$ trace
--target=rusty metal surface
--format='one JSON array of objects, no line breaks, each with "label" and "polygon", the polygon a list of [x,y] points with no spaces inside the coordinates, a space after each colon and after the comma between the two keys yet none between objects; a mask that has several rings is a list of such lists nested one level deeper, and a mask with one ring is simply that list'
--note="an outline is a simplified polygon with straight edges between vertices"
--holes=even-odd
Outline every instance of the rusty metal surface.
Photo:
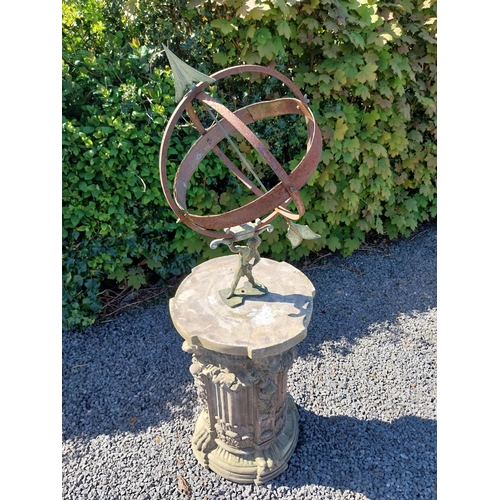
[{"label": "rusty metal surface", "polygon": [[[170,206],[182,222],[199,233],[212,237],[228,236],[223,229],[259,219],[268,214],[260,223],[260,227],[268,223],[280,214],[295,221],[304,213],[304,206],[299,194],[299,189],[305,185],[320,161],[322,143],[319,129],[305,98],[291,80],[273,69],[254,65],[243,65],[225,69],[210,76],[216,80],[240,73],[256,72],[273,76],[285,83],[296,97],[259,102],[239,109],[233,113],[218,101],[202,91],[210,84],[201,82],[185,95],[170,118],[163,135],[160,153],[160,177],[163,191]],[[222,214],[200,216],[189,213],[186,201],[187,187],[191,178],[199,164],[210,151],[214,151],[243,184],[258,197],[244,206]],[[306,118],[308,133],[307,146],[305,156],[289,175],[266,147],[247,126],[255,121],[284,114],[299,114]],[[237,131],[258,151],[281,181],[269,191],[264,192],[233,164],[217,145],[225,137],[222,126],[228,135]],[[175,125],[185,110],[200,134],[200,138],[194,143],[179,165],[173,183],[173,195],[169,188],[167,177],[168,147]],[[215,111],[223,118],[219,122],[206,129],[196,115],[192,103],[195,98]],[[284,207],[293,200],[299,214],[293,214]]]}]

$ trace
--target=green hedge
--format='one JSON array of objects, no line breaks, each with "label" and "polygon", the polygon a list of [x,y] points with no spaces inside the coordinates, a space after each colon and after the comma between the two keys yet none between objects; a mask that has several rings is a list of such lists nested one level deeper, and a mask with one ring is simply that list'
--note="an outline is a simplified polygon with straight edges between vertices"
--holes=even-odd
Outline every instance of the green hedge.
[{"label": "green hedge", "polygon": [[[366,0],[294,2],[290,1],[168,2],[166,7],[156,0],[142,1],[134,11],[122,9],[121,4],[99,0],[70,0],[63,2],[63,314],[64,328],[89,326],[102,308],[103,291],[119,283],[138,288],[156,279],[186,272],[196,263],[224,252],[224,248],[209,250],[206,239],[177,223],[162,193],[158,173],[159,146],[165,125],[175,107],[172,75],[165,56],[161,52],[161,42],[169,41],[171,49],[188,63],[207,73],[237,63],[271,64],[292,78],[308,97],[323,134],[323,160],[301,193],[307,212],[301,221],[322,236],[293,249],[284,237],[285,221],[275,220],[276,231],[265,235],[260,250],[278,260],[293,260],[325,248],[348,255],[358,248],[369,230],[387,234],[392,238],[410,233],[418,223],[436,215],[436,13],[434,1],[402,0],[387,2]],[[198,169],[189,190],[189,203],[201,211],[222,212],[251,198],[213,155],[207,157]],[[293,168],[301,154],[304,134],[299,124],[284,118],[254,125],[256,130],[287,168]],[[272,81],[250,83],[242,93],[241,81],[210,89],[230,105],[235,97],[241,105],[256,99],[254,89],[261,89],[260,97],[274,97],[281,89]],[[173,170],[198,134],[188,127],[181,128],[168,151]],[[244,151],[250,161],[264,172],[254,151]]]}]

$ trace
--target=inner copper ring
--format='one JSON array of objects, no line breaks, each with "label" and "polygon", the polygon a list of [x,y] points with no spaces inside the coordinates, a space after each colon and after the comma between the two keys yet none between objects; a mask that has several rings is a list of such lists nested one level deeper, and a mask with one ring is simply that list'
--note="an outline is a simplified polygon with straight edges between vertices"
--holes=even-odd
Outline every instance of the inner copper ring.
[{"label": "inner copper ring", "polygon": [[[232,74],[244,72],[253,72],[266,73],[283,81],[299,99],[285,98],[253,104],[232,112],[217,101],[200,91],[209,84],[201,82],[182,99],[169,121],[162,140],[160,160],[160,176],[164,193],[171,208],[185,224],[200,233],[213,237],[227,236],[226,232],[214,231],[247,223],[269,214],[257,227],[268,223],[281,213],[287,217],[287,212],[283,207],[293,199],[301,216],[304,212],[304,206],[297,191],[306,183],[319,162],[321,153],[321,136],[313,115],[307,106],[305,99],[295,85],[285,76],[269,68],[257,66],[244,65],[224,70],[211,76],[217,80]],[[186,198],[188,184],[198,165],[212,149],[234,173],[259,197],[246,205],[223,214],[201,216],[188,213]],[[220,150],[217,145],[225,136],[220,127],[216,124],[205,130],[195,114],[190,102],[196,98],[214,109],[223,117],[219,122],[228,135],[237,130],[251,143],[269,164],[281,181],[265,194],[243,175]],[[304,157],[291,173],[287,174],[281,166],[264,145],[246,125],[262,119],[287,114],[300,114],[306,117],[308,132],[307,150]],[[192,146],[179,165],[173,184],[173,197],[168,188],[166,172],[166,160],[169,141],[176,123],[184,110],[187,110],[196,127],[202,135]],[[289,218],[295,219],[299,218],[289,213]]]}]

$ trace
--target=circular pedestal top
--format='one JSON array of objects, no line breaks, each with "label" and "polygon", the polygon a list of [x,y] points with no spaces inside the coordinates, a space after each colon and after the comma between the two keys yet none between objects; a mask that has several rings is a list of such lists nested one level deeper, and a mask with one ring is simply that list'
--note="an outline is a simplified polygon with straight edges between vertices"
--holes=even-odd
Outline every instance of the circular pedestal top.
[{"label": "circular pedestal top", "polygon": [[[221,353],[259,358],[275,355],[286,351],[305,338],[313,307],[314,287],[308,278],[301,272],[289,264],[263,258],[253,269],[253,275],[256,281],[267,287],[267,294],[255,297],[251,296],[246,297],[241,305],[233,308],[229,307],[220,296],[220,290],[230,287],[238,264],[239,255],[231,255],[210,260],[194,268],[189,276],[180,285],[175,296],[169,302],[170,314],[175,327],[180,334],[189,344],[200,346]],[[239,281],[239,289],[246,282],[246,276]]]}]

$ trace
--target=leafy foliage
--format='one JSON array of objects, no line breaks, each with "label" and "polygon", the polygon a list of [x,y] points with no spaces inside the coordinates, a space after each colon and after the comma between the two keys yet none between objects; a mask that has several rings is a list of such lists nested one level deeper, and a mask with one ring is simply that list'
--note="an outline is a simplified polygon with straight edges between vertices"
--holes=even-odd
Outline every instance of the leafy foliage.
[{"label": "leafy foliage", "polygon": [[[287,227],[284,219],[275,220],[276,231],[266,234],[259,250],[278,260],[293,260],[325,248],[348,255],[358,248],[369,231],[388,234],[392,238],[410,233],[418,223],[436,215],[436,9],[434,0],[395,0],[391,2],[370,0],[318,0],[299,2],[285,0],[177,1],[144,0],[126,3],[100,0],[63,0],[63,50],[62,83],[63,133],[63,317],[66,328],[90,325],[101,308],[106,287],[117,283],[137,289],[155,279],[186,272],[198,262],[222,253],[225,249],[209,250],[206,239],[177,223],[163,196],[158,175],[159,144],[168,118],[175,108],[173,79],[160,43],[168,43],[172,52],[207,75],[225,66],[245,63],[271,65],[291,78],[308,97],[323,134],[323,151],[320,165],[301,192],[307,211],[300,223],[322,236],[292,248],[284,237]],[[201,163],[188,190],[188,203],[200,213],[224,212],[250,200],[252,196],[211,153]],[[282,116],[251,125],[288,171],[299,162],[304,149],[306,133],[302,121]],[[210,89],[232,109],[262,98],[271,99],[282,95],[282,87],[272,79],[234,79]],[[198,136],[193,128],[179,126],[179,134],[172,139],[168,162],[178,163]],[[276,181],[257,153],[238,137],[240,148],[266,185]],[[224,152],[238,161],[228,147]]]}]

